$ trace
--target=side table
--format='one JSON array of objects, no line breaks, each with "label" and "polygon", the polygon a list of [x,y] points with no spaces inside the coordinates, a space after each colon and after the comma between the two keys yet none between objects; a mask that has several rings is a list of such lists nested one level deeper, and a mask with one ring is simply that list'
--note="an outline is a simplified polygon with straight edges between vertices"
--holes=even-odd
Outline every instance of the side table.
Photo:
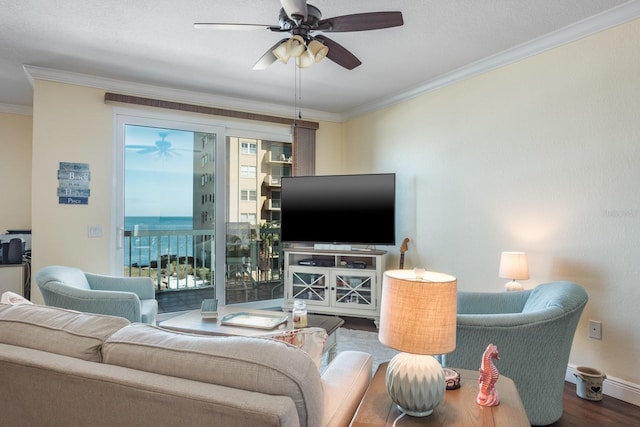
[{"label": "side table", "polygon": [[[476,399],[478,391],[478,372],[469,370],[456,370],[460,373],[461,381],[461,387],[456,390],[447,390],[443,400],[430,416],[424,417],[413,417],[406,415],[396,422],[396,427],[411,426],[431,426],[466,427],[470,426],[487,427],[495,426],[518,427],[530,427],[525,410],[515,385],[511,379],[501,375],[496,385],[500,399],[500,405],[492,407],[484,407],[477,404]],[[388,396],[385,379],[388,362],[380,365],[350,425],[352,427],[392,426],[395,420],[402,414]]]}]

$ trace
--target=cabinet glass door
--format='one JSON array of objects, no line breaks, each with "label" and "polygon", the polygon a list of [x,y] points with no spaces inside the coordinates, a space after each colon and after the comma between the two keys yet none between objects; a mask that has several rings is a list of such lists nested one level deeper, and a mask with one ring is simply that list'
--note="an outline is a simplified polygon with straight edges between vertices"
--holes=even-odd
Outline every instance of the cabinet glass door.
[{"label": "cabinet glass door", "polygon": [[335,305],[344,305],[357,306],[361,308],[365,308],[365,306],[373,306],[375,297],[373,289],[374,273],[367,273],[355,274],[351,271],[347,273],[336,272],[335,277]]},{"label": "cabinet glass door", "polygon": [[327,279],[327,274],[315,272],[311,273],[292,269],[292,296],[294,300],[305,300],[307,303],[324,304],[328,301],[326,295],[327,287],[326,283]]}]

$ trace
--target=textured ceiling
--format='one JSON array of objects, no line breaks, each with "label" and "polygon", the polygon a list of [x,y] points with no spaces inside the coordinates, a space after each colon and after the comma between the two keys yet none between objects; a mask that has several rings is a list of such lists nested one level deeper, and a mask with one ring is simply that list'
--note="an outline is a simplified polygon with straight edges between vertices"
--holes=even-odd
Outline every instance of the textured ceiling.
[{"label": "textured ceiling", "polygon": [[[0,0],[0,105],[31,106],[32,90],[24,65],[101,77],[264,103],[291,105],[294,99],[294,64],[275,63],[262,72],[252,70],[253,63],[283,35],[264,31],[227,31],[194,29],[192,23],[205,21],[277,25],[280,0],[193,0],[182,2],[171,0],[59,0]],[[602,0],[360,0],[344,1],[312,0],[326,18],[351,13],[398,10],[403,13],[404,25],[396,28],[354,33],[333,33],[329,36],[354,53],[363,63],[351,72],[327,60],[301,71],[301,104],[303,108],[336,114],[344,114],[385,100],[483,60],[584,23],[614,12],[615,21],[608,26],[636,17],[638,1]]]}]

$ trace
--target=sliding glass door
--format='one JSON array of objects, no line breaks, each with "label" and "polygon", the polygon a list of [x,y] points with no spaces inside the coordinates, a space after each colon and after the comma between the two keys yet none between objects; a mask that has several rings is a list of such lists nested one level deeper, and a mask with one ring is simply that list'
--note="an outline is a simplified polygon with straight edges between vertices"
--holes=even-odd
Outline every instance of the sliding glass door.
[{"label": "sliding glass door", "polygon": [[[116,186],[113,217],[117,232],[114,241],[114,273],[129,276],[148,276],[154,280],[161,312],[197,308],[203,298],[216,298],[223,304],[246,304],[265,307],[279,305],[283,290],[282,284],[279,237],[279,178],[291,173],[291,144],[286,133],[271,135],[267,132],[253,129],[234,129],[205,122],[184,122],[168,117],[116,114]],[[271,138],[257,138],[263,134]]]}]

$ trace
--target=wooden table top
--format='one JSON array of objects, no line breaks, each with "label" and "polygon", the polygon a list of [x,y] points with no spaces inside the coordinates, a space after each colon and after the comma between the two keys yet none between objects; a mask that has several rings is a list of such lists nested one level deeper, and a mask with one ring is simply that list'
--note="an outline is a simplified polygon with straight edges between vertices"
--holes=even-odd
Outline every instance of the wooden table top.
[{"label": "wooden table top", "polygon": [[[496,385],[500,399],[500,405],[492,407],[484,407],[477,404],[476,399],[478,392],[478,371],[455,369],[460,373],[461,381],[461,387],[456,390],[447,390],[443,400],[430,416],[424,417],[413,417],[406,415],[396,422],[396,427],[413,426],[431,426],[466,427],[471,426],[486,427],[495,426],[518,427],[530,427],[525,410],[515,385],[511,379],[501,375]],[[402,414],[388,396],[385,378],[388,362],[380,365],[358,409],[350,427],[392,426],[395,420]]]}]

